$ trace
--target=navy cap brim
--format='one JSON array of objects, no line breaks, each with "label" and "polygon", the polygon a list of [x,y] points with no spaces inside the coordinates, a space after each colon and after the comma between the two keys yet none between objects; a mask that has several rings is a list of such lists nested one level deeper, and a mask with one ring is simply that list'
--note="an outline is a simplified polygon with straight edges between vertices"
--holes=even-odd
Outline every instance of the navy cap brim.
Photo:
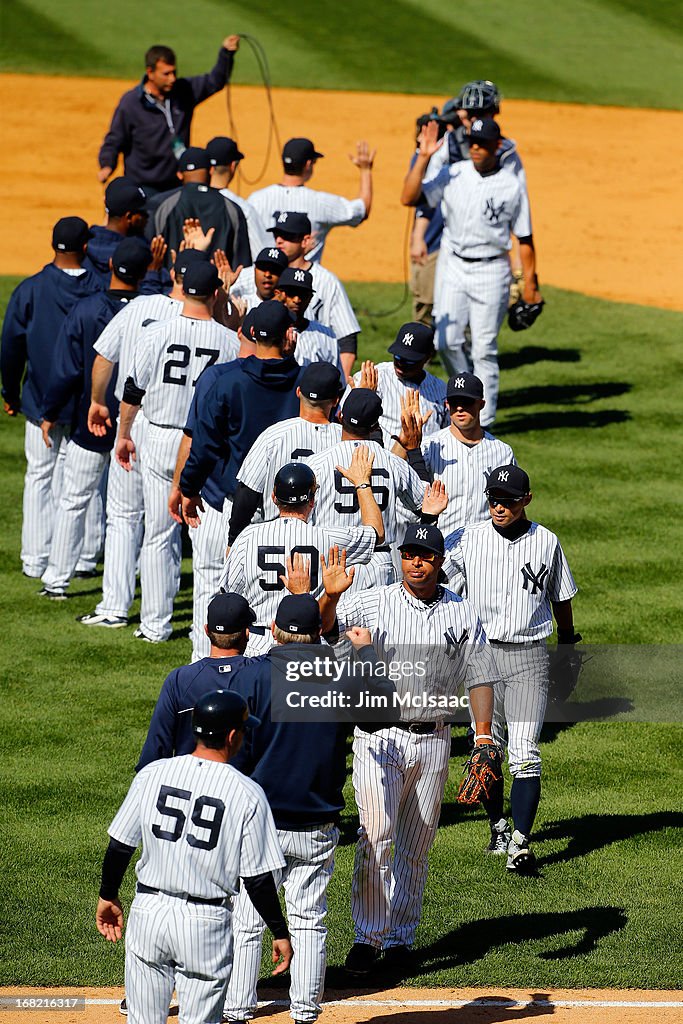
[{"label": "navy cap brim", "polygon": [[429,353],[419,353],[412,349],[395,342],[388,350],[390,354],[406,362],[419,362],[429,357]]},{"label": "navy cap brim", "polygon": [[249,714],[244,723],[244,729],[253,729],[259,727],[261,724],[261,719],[253,715]]}]

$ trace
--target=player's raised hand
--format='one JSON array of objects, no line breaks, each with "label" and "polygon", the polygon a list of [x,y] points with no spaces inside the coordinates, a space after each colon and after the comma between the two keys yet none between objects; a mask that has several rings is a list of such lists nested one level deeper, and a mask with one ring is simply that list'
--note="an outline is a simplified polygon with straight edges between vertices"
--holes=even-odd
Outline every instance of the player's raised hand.
[{"label": "player's raised hand", "polygon": [[371,170],[373,166],[376,153],[376,148],[371,151],[367,141],[362,140],[357,143],[356,150],[356,154],[349,154],[349,158],[353,164],[361,170]]},{"label": "player's raised hand", "polygon": [[356,487],[358,487],[363,484],[371,484],[372,467],[374,463],[374,454],[371,453],[367,445],[358,445],[353,451],[351,462],[348,468],[337,466],[336,468],[341,474],[346,479]]},{"label": "player's raised hand", "polygon": [[157,235],[150,241],[150,247],[152,254],[152,260],[148,268],[148,271],[156,272],[160,270],[163,265],[168,247],[163,235]]},{"label": "player's raised hand", "polygon": [[294,552],[292,556],[287,557],[286,562],[286,576],[281,575],[279,578],[289,592],[293,594],[309,594],[311,589],[310,564],[310,557],[306,558],[301,552]]},{"label": "player's raised hand", "polygon": [[198,218],[186,218],[183,223],[183,235],[186,248],[205,252],[209,249],[215,231],[215,227],[210,227],[207,232],[203,231],[201,224]]},{"label": "player's raised hand", "polygon": [[118,437],[116,442],[115,453],[116,462],[129,473],[133,468],[132,464],[136,461],[136,447],[134,441],[130,438],[122,437]]},{"label": "player's raised hand", "polygon": [[281,939],[272,941],[272,962],[277,965],[272,974],[274,975],[281,974],[289,968],[292,959],[293,953],[292,947],[290,941],[286,939]]},{"label": "player's raised hand", "polygon": [[101,437],[105,436],[107,428],[112,428],[112,423],[110,413],[108,407],[99,403],[91,402],[88,413],[88,430],[96,436]]},{"label": "player's raised hand", "polygon": [[346,565],[347,554],[345,549],[340,550],[338,546],[329,549],[327,561],[321,552],[321,564],[323,585],[327,597],[337,598],[351,587],[355,574],[355,567],[351,567],[347,572]]},{"label": "player's raised hand", "polygon": [[422,128],[417,139],[420,156],[430,157],[442,146],[442,141],[438,137],[439,124],[435,119],[427,122]]},{"label": "player's raised hand", "polygon": [[182,514],[185,521],[191,528],[198,528],[201,523],[201,518],[198,513],[205,511],[201,496],[188,497],[182,496]]},{"label": "player's raised hand", "polygon": [[[233,271],[226,254],[222,249],[216,249],[212,256],[212,260],[221,279],[224,290],[228,292],[239,276],[243,269],[241,264]],[[237,300],[231,299],[234,303]]]},{"label": "player's raised hand", "polygon": [[41,420],[40,427],[43,440],[47,448],[52,448],[52,442],[50,436],[50,432],[54,425],[53,421]]},{"label": "player's raised hand", "polygon": [[357,650],[361,648],[372,644],[372,637],[370,631],[362,627],[354,626],[346,630],[346,636],[350,641],[354,649]]},{"label": "player's raised hand", "polygon": [[240,43],[240,36],[237,34],[232,34],[227,37],[223,40],[222,45],[225,49],[231,52],[235,52],[239,49]]},{"label": "player's raised hand", "polygon": [[124,919],[123,911],[120,903],[118,899],[112,900],[105,900],[99,897],[96,912],[96,925],[99,932],[109,941],[115,942],[122,938]]},{"label": "player's raised hand", "polygon": [[426,487],[421,509],[424,514],[437,516],[447,508],[448,502],[448,496],[445,486],[442,481],[436,480]]}]

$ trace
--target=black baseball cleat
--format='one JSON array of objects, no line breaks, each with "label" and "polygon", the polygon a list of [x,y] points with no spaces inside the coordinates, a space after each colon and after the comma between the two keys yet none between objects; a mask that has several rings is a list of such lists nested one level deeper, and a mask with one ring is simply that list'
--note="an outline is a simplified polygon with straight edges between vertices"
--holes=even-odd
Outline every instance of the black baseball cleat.
[{"label": "black baseball cleat", "polygon": [[506,819],[502,818],[496,823],[491,825],[491,834],[490,841],[486,849],[486,852],[493,855],[506,855],[512,838],[511,829]]},{"label": "black baseball cleat", "polygon": [[125,997],[121,1001],[119,1005],[119,1013],[124,1016],[128,1016],[128,1012],[127,1001]]},{"label": "black baseball cleat", "polygon": [[403,945],[397,945],[385,949],[383,953],[381,967],[382,971],[397,977],[402,977],[409,972],[414,956],[413,951],[410,947]]},{"label": "black baseball cleat", "polygon": [[355,943],[347,955],[344,968],[347,973],[355,977],[368,977],[373,970],[381,956],[381,950],[368,944],[362,943]]},{"label": "black baseball cleat", "polygon": [[507,860],[506,867],[508,871],[513,872],[519,875],[533,876],[538,874],[536,859],[530,847],[528,838],[516,830],[512,834],[507,850]]},{"label": "black baseball cleat", "polygon": [[38,596],[42,596],[54,601],[65,601],[68,599],[68,595],[63,591],[53,590],[45,587],[38,592]]},{"label": "black baseball cleat", "polygon": [[74,572],[73,577],[77,579],[90,579],[94,578],[98,576],[98,571],[95,567],[95,569],[85,570],[78,570]]}]

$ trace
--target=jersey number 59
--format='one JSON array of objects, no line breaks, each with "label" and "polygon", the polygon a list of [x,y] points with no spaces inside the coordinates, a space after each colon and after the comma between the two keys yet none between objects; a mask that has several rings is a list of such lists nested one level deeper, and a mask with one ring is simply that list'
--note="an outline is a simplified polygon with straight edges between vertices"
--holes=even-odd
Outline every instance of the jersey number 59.
[{"label": "jersey number 59", "polygon": [[[225,804],[220,799],[207,796],[200,796],[193,803],[190,816],[193,824],[207,834],[205,838],[188,832],[185,837],[188,844],[193,848],[211,850],[216,847],[225,811]],[[156,805],[161,814],[174,820],[173,829],[162,829],[160,825],[155,823],[152,827],[152,833],[156,838],[176,843],[182,834],[186,821],[185,811],[168,803],[170,798],[189,803],[193,796],[191,792],[173,787],[161,785]],[[206,808],[213,808],[213,815],[209,817],[204,814]]]}]

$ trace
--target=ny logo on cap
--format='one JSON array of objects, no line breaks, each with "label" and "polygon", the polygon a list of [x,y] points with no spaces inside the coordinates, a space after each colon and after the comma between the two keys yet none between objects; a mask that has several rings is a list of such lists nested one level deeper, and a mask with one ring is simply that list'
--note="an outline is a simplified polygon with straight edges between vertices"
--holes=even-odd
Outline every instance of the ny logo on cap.
[{"label": "ny logo on cap", "polygon": [[268,256],[271,258],[275,259],[279,259],[279,256],[280,250],[274,248],[270,248],[268,252]]},{"label": "ny logo on cap", "polygon": [[294,276],[294,280],[302,282],[305,281],[304,271],[300,270],[295,270]]},{"label": "ny logo on cap", "polygon": [[282,223],[286,222],[287,218],[287,212],[281,212],[278,218],[278,223]]},{"label": "ny logo on cap", "polygon": [[409,333],[403,336],[402,342],[407,346],[411,346],[415,336]]},{"label": "ny logo on cap", "polygon": [[500,471],[498,475],[498,480],[501,482],[507,482],[508,480],[509,475],[509,471]]},{"label": "ny logo on cap", "polygon": [[478,132],[483,129],[483,122],[481,119],[477,119],[472,123],[471,130]]},{"label": "ny logo on cap", "polygon": [[454,383],[454,387],[459,388],[464,388],[465,384],[465,379],[460,377],[455,379]]},{"label": "ny logo on cap", "polygon": [[423,528],[416,531],[416,538],[422,540],[426,540],[428,536],[428,531]]}]

